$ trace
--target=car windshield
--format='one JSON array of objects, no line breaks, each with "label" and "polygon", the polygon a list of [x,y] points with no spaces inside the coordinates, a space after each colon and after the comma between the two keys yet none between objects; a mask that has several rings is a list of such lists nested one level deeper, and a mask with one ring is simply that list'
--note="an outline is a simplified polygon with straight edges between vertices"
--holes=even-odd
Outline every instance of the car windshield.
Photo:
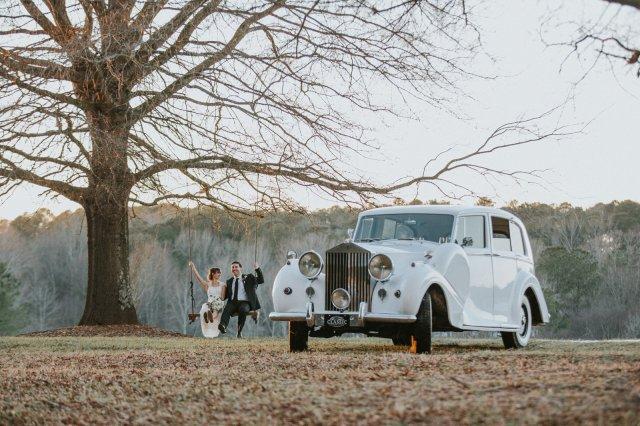
[{"label": "car windshield", "polygon": [[360,220],[355,235],[355,241],[365,242],[394,239],[407,240],[426,240],[436,242],[446,241],[451,238],[452,227],[454,219],[453,215],[443,214],[383,214],[377,215],[363,216]]}]

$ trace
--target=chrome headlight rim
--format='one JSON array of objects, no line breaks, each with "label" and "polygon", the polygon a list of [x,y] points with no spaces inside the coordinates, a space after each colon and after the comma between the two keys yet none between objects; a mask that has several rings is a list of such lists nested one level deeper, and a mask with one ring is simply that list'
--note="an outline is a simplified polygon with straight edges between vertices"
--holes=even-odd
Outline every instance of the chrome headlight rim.
[{"label": "chrome headlight rim", "polygon": [[[343,311],[349,307],[351,302],[351,296],[347,290],[343,288],[339,288],[332,291],[331,296],[331,302],[334,307],[340,311]],[[336,302],[336,297],[334,297],[338,295],[342,295],[345,297],[342,299],[344,303],[340,305]]]},{"label": "chrome headlight rim", "polygon": [[[379,282],[386,282],[392,277],[394,269],[393,266],[393,262],[390,257],[384,254],[380,253],[372,257],[369,262],[367,269],[370,277]],[[372,264],[376,258],[385,259],[387,260],[390,267],[387,269],[382,269],[388,272],[386,276],[379,275],[381,276],[376,276],[372,271]]]},{"label": "chrome headlight rim", "polygon": [[[305,252],[299,257],[298,262],[298,268],[301,274],[308,279],[312,280],[318,277],[322,272],[324,267],[324,263],[321,256],[316,252],[311,250]],[[302,269],[301,265],[303,261],[307,255],[311,255],[317,257],[318,262],[319,266],[317,270],[314,274],[310,275],[305,274]]]}]

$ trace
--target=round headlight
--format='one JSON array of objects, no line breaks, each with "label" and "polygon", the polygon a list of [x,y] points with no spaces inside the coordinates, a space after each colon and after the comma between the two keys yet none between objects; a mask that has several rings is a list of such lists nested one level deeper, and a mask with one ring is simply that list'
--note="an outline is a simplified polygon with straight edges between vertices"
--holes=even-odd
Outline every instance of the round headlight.
[{"label": "round headlight", "polygon": [[299,269],[302,274],[306,277],[310,279],[317,277],[321,272],[323,267],[323,263],[321,258],[316,252],[310,251],[302,255],[299,260]]},{"label": "round headlight", "polygon": [[331,300],[334,307],[340,310],[343,310],[349,307],[350,301],[350,294],[344,289],[340,288],[333,291],[331,295]]},{"label": "round headlight", "polygon": [[391,259],[387,256],[383,254],[378,254],[371,259],[369,263],[368,269],[369,273],[375,280],[382,281],[388,280],[393,271],[393,265]]}]

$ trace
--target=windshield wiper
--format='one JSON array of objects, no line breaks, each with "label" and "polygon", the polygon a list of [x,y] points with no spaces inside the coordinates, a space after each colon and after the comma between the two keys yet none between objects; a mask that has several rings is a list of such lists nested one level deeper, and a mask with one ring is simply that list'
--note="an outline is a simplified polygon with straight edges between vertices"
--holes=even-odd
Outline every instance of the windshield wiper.
[{"label": "windshield wiper", "polygon": [[364,238],[357,241],[361,242],[369,242],[380,241],[380,238]]}]

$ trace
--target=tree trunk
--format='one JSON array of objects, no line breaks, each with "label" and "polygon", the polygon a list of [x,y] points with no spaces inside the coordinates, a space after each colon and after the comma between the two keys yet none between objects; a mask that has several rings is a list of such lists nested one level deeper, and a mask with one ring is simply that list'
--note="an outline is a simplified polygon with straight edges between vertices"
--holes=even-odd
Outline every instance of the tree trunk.
[{"label": "tree trunk", "polygon": [[[131,190],[134,184],[132,175],[128,167],[128,151],[129,127],[127,123],[129,92],[121,87],[121,81],[116,79],[110,68],[96,71],[96,77],[88,87],[75,87],[80,99],[88,99],[91,106],[85,112],[92,142],[90,163],[92,172],[88,177],[88,185],[82,201],[87,221],[88,253],[88,284],[85,308],[80,325],[138,324],[129,277],[129,256],[128,202]],[[112,43],[110,47],[118,47],[117,43]]]},{"label": "tree trunk", "polygon": [[86,202],[85,209],[87,224],[88,250],[88,284],[85,309],[79,325],[134,324],[138,322],[133,300],[129,277],[128,215],[126,198],[117,203],[111,197],[98,195],[93,202]]}]

